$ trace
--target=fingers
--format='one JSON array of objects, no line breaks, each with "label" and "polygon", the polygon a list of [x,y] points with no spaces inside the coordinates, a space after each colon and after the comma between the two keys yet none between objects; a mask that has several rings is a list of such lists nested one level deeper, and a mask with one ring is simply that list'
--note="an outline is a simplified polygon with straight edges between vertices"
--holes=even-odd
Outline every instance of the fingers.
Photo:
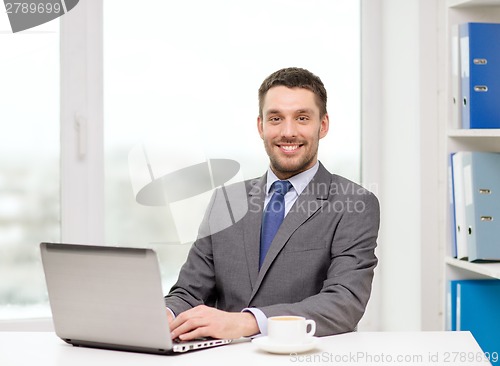
[{"label": "fingers", "polygon": [[206,331],[206,326],[197,319],[190,319],[182,323],[174,329],[172,329],[171,334],[172,339],[178,338],[182,340],[190,340],[196,338],[207,336],[209,334],[204,334]]},{"label": "fingers", "polygon": [[[201,338],[210,336],[209,331],[207,327],[198,327],[184,333],[182,333],[177,336],[175,336],[176,332],[172,332],[172,339],[179,338],[180,340],[187,341]],[[181,330],[178,332],[182,332]]]},{"label": "fingers", "polygon": [[209,331],[207,328],[209,324],[209,318],[204,315],[204,310],[202,306],[199,306],[179,314],[171,323],[171,333],[172,339],[179,338],[182,340],[189,340],[201,337],[209,336]]}]

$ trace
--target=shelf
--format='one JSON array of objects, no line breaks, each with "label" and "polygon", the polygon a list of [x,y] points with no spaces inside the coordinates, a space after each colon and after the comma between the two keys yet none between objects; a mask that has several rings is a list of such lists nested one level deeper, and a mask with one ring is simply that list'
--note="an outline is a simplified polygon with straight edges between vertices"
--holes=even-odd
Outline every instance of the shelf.
[{"label": "shelf", "polygon": [[463,260],[459,260],[455,258],[449,257],[445,257],[445,263],[452,266],[463,269],[497,279],[500,279],[500,262],[496,263],[473,263]]},{"label": "shelf", "polygon": [[[461,108],[450,103],[451,97],[461,95],[457,90],[460,86],[456,70],[457,54],[460,41],[457,26],[466,23],[500,23],[500,0],[445,0],[445,6],[444,17],[442,25],[447,47],[443,47],[442,59],[444,72],[447,76],[444,96],[441,100],[444,118],[440,135],[442,139],[441,152],[446,154],[446,158],[441,159],[440,178],[442,183],[441,190],[442,203],[447,205],[441,208],[442,219],[440,223],[441,234],[444,234],[446,246],[439,248],[445,253],[449,253],[453,238],[450,232],[449,228],[453,213],[449,210],[451,182],[447,182],[449,178],[449,157],[451,153],[470,151],[500,153],[500,129],[463,129],[460,122]],[[444,271],[445,295],[443,312],[445,321],[445,328],[449,327],[452,313],[457,311],[458,306],[451,305],[456,298],[452,299],[449,290],[449,281],[472,280],[500,280],[500,262],[476,263],[457,259],[447,255],[441,256]],[[496,311],[500,311],[500,305],[486,300],[485,304],[494,306]],[[491,42],[496,43],[497,39],[490,39]]]},{"label": "shelf", "polygon": [[498,0],[448,0],[448,7],[470,7],[489,6],[500,6],[500,1]]},{"label": "shelf", "polygon": [[451,137],[500,137],[500,129],[453,129],[448,131],[448,136]]}]

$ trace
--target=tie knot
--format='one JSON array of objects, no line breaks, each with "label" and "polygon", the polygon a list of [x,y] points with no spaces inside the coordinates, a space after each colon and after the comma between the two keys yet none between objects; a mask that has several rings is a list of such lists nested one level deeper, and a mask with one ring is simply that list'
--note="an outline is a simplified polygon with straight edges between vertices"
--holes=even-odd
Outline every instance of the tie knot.
[{"label": "tie knot", "polygon": [[292,184],[287,180],[277,180],[279,181],[275,181],[272,185],[273,188],[274,186],[274,191],[284,196],[289,190],[292,186]]}]

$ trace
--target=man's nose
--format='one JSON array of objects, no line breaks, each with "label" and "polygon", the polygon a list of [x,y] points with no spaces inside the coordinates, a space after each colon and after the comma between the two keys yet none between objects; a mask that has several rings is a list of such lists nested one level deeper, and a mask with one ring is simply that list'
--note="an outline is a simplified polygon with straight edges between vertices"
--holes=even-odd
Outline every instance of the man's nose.
[{"label": "man's nose", "polygon": [[297,135],[297,127],[296,122],[295,120],[290,118],[291,119],[285,119],[284,123],[282,123],[282,125],[281,136],[289,138],[290,137],[296,137]]}]

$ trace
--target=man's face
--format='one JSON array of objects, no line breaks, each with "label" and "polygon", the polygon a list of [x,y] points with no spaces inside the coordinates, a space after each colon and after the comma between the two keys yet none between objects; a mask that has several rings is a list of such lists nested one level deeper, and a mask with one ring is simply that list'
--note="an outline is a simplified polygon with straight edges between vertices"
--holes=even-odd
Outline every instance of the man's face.
[{"label": "man's face", "polygon": [[257,122],[259,133],[264,142],[265,148],[270,160],[271,168],[278,178],[286,179],[310,168],[316,163],[319,141],[327,134],[329,126],[328,114],[320,119],[320,111],[312,91],[301,88],[290,88],[283,86],[277,86],[269,89],[265,97],[262,108],[262,119],[259,115]]}]

